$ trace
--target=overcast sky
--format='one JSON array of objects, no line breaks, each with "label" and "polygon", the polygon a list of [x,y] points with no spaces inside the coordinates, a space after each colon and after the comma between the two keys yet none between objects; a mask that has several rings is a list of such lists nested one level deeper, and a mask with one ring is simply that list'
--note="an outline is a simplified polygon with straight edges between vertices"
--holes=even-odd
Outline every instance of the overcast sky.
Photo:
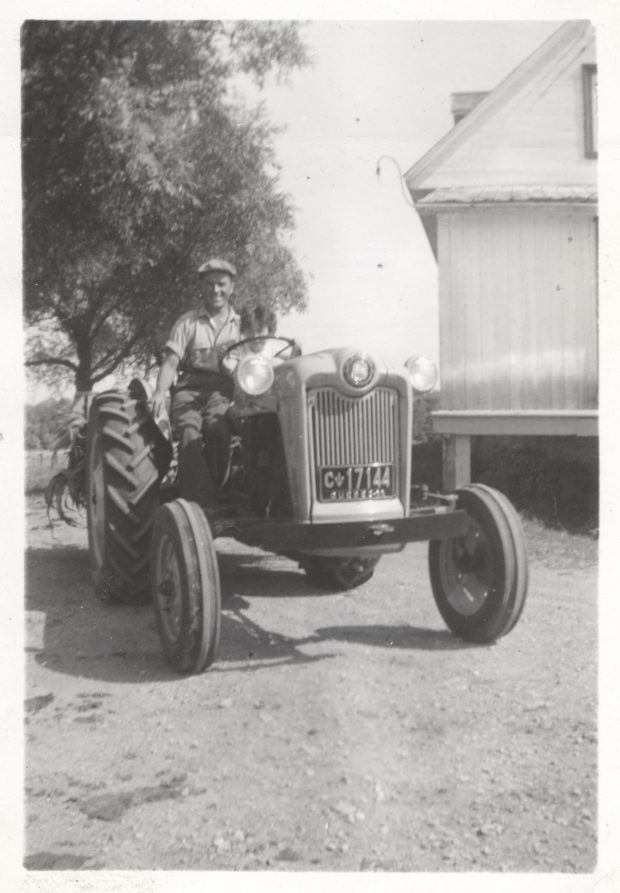
[{"label": "overcast sky", "polygon": [[272,119],[287,128],[277,141],[284,189],[291,194],[298,209],[294,251],[309,280],[310,306],[304,316],[283,318],[279,330],[300,339],[305,351],[346,343],[379,352],[389,362],[400,364],[413,353],[424,353],[438,360],[437,267],[417,214],[402,194],[397,167],[389,161],[382,163],[380,181],[376,175],[377,158],[390,154],[404,172],[451,127],[450,98],[451,92],[491,90],[558,27],[562,22],[350,22],[313,22],[302,31],[314,57],[315,65],[292,76],[290,86],[266,89],[264,96]]}]

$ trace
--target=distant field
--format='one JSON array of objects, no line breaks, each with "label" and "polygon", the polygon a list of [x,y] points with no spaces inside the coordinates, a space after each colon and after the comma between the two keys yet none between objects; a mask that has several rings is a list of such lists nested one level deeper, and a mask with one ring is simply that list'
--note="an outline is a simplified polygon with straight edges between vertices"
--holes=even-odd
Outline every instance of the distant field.
[{"label": "distant field", "polygon": [[54,463],[52,463],[52,458],[54,454],[52,450],[34,450],[26,452],[25,481],[25,491],[28,493],[44,490],[52,477],[66,462],[64,453],[57,454]]}]

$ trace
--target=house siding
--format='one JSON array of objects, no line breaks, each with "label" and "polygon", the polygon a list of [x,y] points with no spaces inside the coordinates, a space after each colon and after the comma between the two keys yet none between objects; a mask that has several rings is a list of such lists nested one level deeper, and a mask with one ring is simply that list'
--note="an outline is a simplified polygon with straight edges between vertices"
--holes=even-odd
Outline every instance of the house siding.
[{"label": "house siding", "polygon": [[438,212],[441,374],[442,410],[570,410],[595,409],[597,405],[597,374],[596,227],[594,209],[549,206],[485,207]]}]

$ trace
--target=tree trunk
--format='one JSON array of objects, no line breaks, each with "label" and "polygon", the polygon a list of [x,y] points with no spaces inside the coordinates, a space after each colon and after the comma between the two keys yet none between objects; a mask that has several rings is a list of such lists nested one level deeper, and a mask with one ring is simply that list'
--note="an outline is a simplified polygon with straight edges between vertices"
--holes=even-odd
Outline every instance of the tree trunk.
[{"label": "tree trunk", "polygon": [[90,342],[87,338],[79,341],[76,345],[76,349],[78,361],[78,369],[75,375],[75,384],[77,392],[87,392],[92,390],[93,383],[92,378],[92,350]]},{"label": "tree trunk", "polygon": [[75,375],[75,386],[77,392],[88,392],[92,390],[92,381],[90,372],[90,368],[83,368],[81,365]]}]

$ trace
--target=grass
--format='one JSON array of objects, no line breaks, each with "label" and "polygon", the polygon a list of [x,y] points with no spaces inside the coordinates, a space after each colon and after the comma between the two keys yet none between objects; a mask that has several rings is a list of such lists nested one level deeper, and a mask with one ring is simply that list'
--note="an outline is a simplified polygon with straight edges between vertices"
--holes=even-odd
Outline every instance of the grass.
[{"label": "grass", "polygon": [[595,535],[584,533],[574,533],[557,526],[548,526],[538,519],[521,515],[530,561],[544,562],[547,567],[564,568],[568,569],[575,568],[595,567],[598,563],[598,541]]}]

